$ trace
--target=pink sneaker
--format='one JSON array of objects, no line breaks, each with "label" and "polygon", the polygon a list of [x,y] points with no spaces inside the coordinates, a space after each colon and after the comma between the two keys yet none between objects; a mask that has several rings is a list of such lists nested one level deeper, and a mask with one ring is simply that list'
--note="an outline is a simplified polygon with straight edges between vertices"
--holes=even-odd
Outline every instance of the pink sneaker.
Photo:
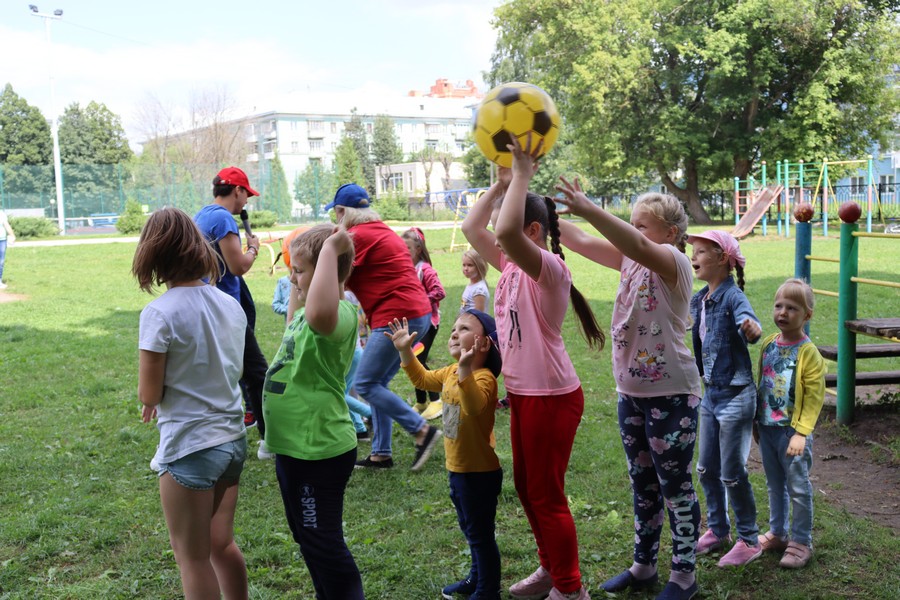
[{"label": "pink sneaker", "polygon": [[764,534],[758,536],[758,543],[764,552],[784,552],[788,545],[788,541],[786,537],[784,538],[778,536],[770,530]]},{"label": "pink sneaker", "polygon": [[696,555],[703,555],[708,554],[713,551],[719,550],[723,548],[725,544],[731,542],[731,536],[729,535],[724,538],[718,538],[710,528],[699,539],[695,550]]},{"label": "pink sneaker", "polygon": [[722,557],[718,563],[718,567],[743,566],[755,560],[761,556],[763,552],[761,545],[750,546],[743,539],[739,539],[730,551]]},{"label": "pink sneaker", "polygon": [[586,588],[582,587],[576,592],[566,594],[559,591],[554,587],[551,591],[548,600],[591,600]]},{"label": "pink sneaker", "polygon": [[512,597],[517,600],[542,600],[550,595],[554,590],[550,573],[540,565],[536,571],[524,579],[514,584],[509,588],[509,592]]}]

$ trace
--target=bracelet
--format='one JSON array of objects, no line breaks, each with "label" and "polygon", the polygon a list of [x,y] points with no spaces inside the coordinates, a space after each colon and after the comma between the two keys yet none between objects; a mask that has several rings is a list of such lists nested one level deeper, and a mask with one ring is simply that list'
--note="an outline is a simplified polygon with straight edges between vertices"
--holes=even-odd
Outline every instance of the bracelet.
[{"label": "bracelet", "polygon": [[247,253],[252,251],[252,252],[255,258],[256,257],[258,256],[258,252],[257,248],[253,247],[248,247]]}]

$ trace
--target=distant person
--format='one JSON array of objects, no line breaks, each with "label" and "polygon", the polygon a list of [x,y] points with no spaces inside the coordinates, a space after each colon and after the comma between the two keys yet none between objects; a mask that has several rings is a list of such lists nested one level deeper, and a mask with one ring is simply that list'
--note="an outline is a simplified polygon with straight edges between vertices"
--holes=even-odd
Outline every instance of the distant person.
[{"label": "distant person", "polygon": [[[436,271],[433,267],[423,231],[418,226],[407,230],[401,236],[407,246],[418,277],[422,283],[431,306],[431,325],[427,332],[421,335],[419,341],[422,345],[421,350],[417,355],[418,360],[428,369],[427,362],[430,350],[439,330],[441,317],[440,310],[440,302],[445,298],[446,294]],[[439,393],[415,389],[416,403],[414,408],[427,420],[440,418],[442,410],[442,404]]]},{"label": "distant person", "polygon": [[444,444],[451,499],[456,509],[459,525],[470,547],[471,566],[467,577],[443,587],[442,596],[449,599],[455,594],[465,594],[473,600],[500,598],[501,560],[495,537],[495,521],[497,504],[502,485],[503,473],[495,449],[494,426],[497,395],[497,378],[502,370],[494,318],[482,312],[472,309],[460,314],[455,322],[448,341],[449,353],[458,363],[434,371],[425,369],[413,352],[412,346],[418,332],[409,332],[408,322],[395,320],[390,326],[392,342],[400,354],[401,365],[412,383],[419,389],[441,391],[444,402],[443,418]]},{"label": "distant person", "polygon": [[180,573],[185,598],[248,598],[247,570],[244,558],[233,537],[239,482],[247,452],[246,430],[242,418],[240,380],[247,320],[237,300],[203,281],[215,281],[219,274],[219,260],[189,215],[176,208],[164,208],[153,212],[142,231],[131,269],[142,291],[152,293],[154,286],[165,285],[166,291],[143,309],[140,316],[138,394],[145,424],[156,416],[160,437],[154,459],[159,475],[160,497],[172,548]]},{"label": "distant person", "polygon": [[356,390],[371,406],[374,433],[371,454],[355,465],[360,468],[393,468],[392,447],[392,422],[396,421],[414,438],[415,452],[411,470],[419,471],[431,455],[442,432],[430,424],[401,398],[387,387],[399,369],[400,359],[390,340],[382,334],[390,331],[389,324],[395,319],[407,318],[411,330],[424,332],[430,326],[432,307],[409,257],[409,251],[402,239],[382,221],[379,215],[371,209],[368,193],[361,186],[350,183],[340,187],[326,210],[334,209],[337,220],[352,235],[356,254],[353,269],[346,286],[357,296],[372,330],[357,371]]},{"label": "distant person", "polygon": [[288,308],[292,284],[291,284],[288,276],[283,276],[278,279],[273,296],[272,304],[272,308],[275,313],[283,316],[287,322]]},{"label": "distant person", "polygon": [[795,569],[805,567],[812,556],[813,490],[809,477],[812,461],[812,434],[824,402],[826,365],[818,350],[805,331],[805,325],[812,318],[815,299],[813,291],[805,281],[791,278],[784,282],[777,291],[774,300],[773,319],[779,331],[762,340],[759,364],[757,438],[766,478],[769,502],[769,531],[758,538],[763,551],[782,553],[780,567]]},{"label": "distant person", "polygon": [[357,315],[355,307],[344,299],[343,286],[352,268],[354,253],[353,241],[344,229],[323,223],[295,237],[291,244],[291,278],[303,305],[287,327],[280,347],[267,374],[263,407],[269,426],[266,444],[275,455],[276,472],[288,523],[311,576],[317,600],[360,600],[364,597],[361,576],[343,535],[343,507],[345,490],[357,458],[357,440],[345,400],[345,375],[350,368],[357,345]]},{"label": "distant person", "polygon": [[255,337],[256,311],[252,296],[242,276],[250,270],[259,254],[260,240],[254,236],[247,236],[247,251],[243,253],[238,226],[233,217],[241,212],[247,204],[249,197],[259,195],[250,185],[246,173],[237,167],[227,167],[219,172],[213,180],[213,203],[201,208],[194,218],[201,231],[225,263],[225,272],[216,284],[218,288],[238,300],[246,316],[247,323],[241,384],[248,407],[244,422],[248,426],[258,425],[260,440],[257,455],[260,459],[272,458],[265,445],[265,424],[262,412],[262,395],[265,376],[268,365]]},{"label": "distant person", "polygon": [[2,279],[3,275],[7,246],[13,245],[16,238],[13,230],[5,212],[0,208],[0,289],[7,289],[7,284]]},{"label": "distant person", "polygon": [[461,301],[461,313],[472,308],[484,312],[489,312],[493,309],[490,303],[490,291],[486,281],[487,269],[487,263],[476,250],[468,250],[462,256],[462,273],[468,282],[462,294]]}]

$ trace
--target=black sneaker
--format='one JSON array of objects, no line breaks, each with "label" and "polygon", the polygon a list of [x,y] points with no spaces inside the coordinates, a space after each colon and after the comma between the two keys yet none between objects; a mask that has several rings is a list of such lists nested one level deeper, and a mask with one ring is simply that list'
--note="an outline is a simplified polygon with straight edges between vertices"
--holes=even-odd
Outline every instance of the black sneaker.
[{"label": "black sneaker", "polygon": [[385,460],[379,461],[373,461],[371,455],[365,458],[365,459],[357,461],[354,468],[359,469],[371,468],[374,469],[385,469],[392,468],[394,465],[393,461],[390,457]]},{"label": "black sneaker", "polygon": [[475,592],[477,584],[469,578],[445,586],[442,591],[442,597],[446,600],[453,600],[453,594],[469,595]]},{"label": "black sneaker", "polygon": [[369,430],[360,432],[356,432],[356,437],[358,442],[371,442],[372,438]]},{"label": "black sneaker", "polygon": [[438,441],[442,434],[442,431],[433,426],[429,425],[428,431],[424,439],[422,444],[415,444],[416,451],[415,458],[410,470],[416,471],[420,470],[431,455]]}]

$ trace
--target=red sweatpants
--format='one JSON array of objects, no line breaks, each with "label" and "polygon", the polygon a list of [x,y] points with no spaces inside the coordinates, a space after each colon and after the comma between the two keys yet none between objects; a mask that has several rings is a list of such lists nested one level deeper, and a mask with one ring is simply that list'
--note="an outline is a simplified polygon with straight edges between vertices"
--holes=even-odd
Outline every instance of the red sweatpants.
[{"label": "red sweatpants", "polygon": [[554,587],[562,593],[574,592],[582,587],[578,553],[577,534],[564,489],[565,477],[577,428],[580,422],[584,407],[583,390],[579,388],[567,394],[550,396],[525,396],[509,393],[512,456],[515,488],[528,519],[536,541],[541,565],[551,574]]}]

